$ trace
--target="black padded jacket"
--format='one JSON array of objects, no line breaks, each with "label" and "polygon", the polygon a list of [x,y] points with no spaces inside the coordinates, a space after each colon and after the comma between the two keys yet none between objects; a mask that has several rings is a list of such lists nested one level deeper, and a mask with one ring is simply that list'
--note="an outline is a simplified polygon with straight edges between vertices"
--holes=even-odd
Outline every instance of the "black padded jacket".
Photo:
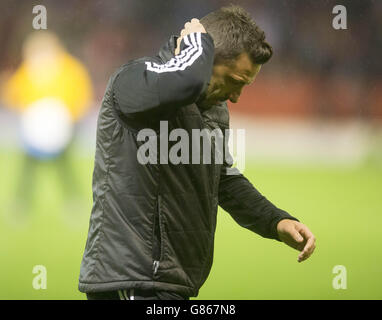
[{"label": "black padded jacket", "polygon": [[[191,138],[193,129],[206,130],[229,129],[229,114],[226,102],[204,109],[199,108],[197,102],[210,81],[214,56],[214,45],[211,36],[206,33],[191,33],[182,40],[180,53],[174,57],[176,37],[172,37],[161,49],[157,56],[135,60],[121,67],[110,79],[102,103],[97,124],[96,150],[93,177],[93,203],[87,240],[80,271],[79,288],[80,292],[99,292],[135,288],[171,291],[186,296],[197,296],[200,288],[208,277],[212,265],[217,212],[219,205],[225,210],[242,226],[264,237],[279,240],[276,229],[277,222],[285,218],[297,220],[284,211],[276,207],[257,191],[249,181],[237,171],[234,175],[229,161],[206,163],[173,163],[160,158],[160,152],[153,157],[159,160],[143,164],[138,160],[138,150],[146,143],[153,143],[158,149],[168,144],[168,150],[177,143],[160,134],[160,121],[166,124],[168,130],[183,129]],[[137,137],[143,129],[153,134],[144,142]],[[214,143],[210,153],[214,160]]]}]

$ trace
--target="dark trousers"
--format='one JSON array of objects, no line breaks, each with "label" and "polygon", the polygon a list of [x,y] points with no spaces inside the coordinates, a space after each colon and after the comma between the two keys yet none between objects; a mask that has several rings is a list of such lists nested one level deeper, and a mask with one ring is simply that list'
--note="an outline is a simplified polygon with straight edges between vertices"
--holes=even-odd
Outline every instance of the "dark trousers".
[{"label": "dark trousers", "polygon": [[87,293],[87,299],[90,300],[189,300],[189,297],[184,297],[178,294],[173,292],[159,291],[148,290],[132,289],[125,289],[123,290],[91,293]]}]

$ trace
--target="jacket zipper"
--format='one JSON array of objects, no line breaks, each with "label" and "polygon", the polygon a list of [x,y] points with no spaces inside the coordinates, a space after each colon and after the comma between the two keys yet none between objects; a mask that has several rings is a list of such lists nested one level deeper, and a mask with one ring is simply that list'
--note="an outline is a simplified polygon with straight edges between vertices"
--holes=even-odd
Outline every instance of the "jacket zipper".
[{"label": "jacket zipper", "polygon": [[158,255],[154,257],[153,266],[153,272],[154,276],[156,274],[159,267],[161,257],[162,253],[162,237],[161,233],[160,216],[160,196],[158,196],[157,205],[157,210],[156,225],[153,227],[155,228],[154,232],[154,236],[157,242]]},{"label": "jacket zipper", "polygon": [[156,275],[160,262],[156,260],[155,259],[153,263],[154,275]]}]

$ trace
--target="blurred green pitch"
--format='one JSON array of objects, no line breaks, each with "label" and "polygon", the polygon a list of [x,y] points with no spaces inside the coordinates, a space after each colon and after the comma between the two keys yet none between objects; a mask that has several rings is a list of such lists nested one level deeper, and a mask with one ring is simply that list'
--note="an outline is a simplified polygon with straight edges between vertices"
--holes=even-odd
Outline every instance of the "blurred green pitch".
[{"label": "blurred green pitch", "polygon": [[[252,164],[247,160],[246,175],[263,194],[277,205],[298,218],[310,228],[317,238],[316,252],[310,259],[302,263],[297,263],[298,252],[276,241],[265,239],[238,226],[228,214],[219,210],[214,263],[210,276],[200,291],[197,299],[382,299],[382,167],[374,164],[368,164],[358,168],[322,167],[298,167]],[[85,295],[77,290],[79,269],[87,235],[88,221],[92,204],[91,181],[94,159],[81,157],[76,153],[72,153],[72,160],[76,165],[76,174],[81,177],[81,188],[83,192],[74,203],[69,203],[63,194],[55,171],[51,164],[40,168],[35,183],[35,201],[28,211],[13,204],[11,200],[18,177],[20,156],[16,153],[2,151],[0,155],[0,262],[0,299],[84,299]],[[32,286],[33,277],[32,270],[35,265],[44,265],[47,269],[47,290],[35,290]],[[344,265],[347,269],[347,290],[334,290],[331,282],[335,276],[332,272],[334,265]],[[16,219],[11,213],[11,209],[22,215]]]}]

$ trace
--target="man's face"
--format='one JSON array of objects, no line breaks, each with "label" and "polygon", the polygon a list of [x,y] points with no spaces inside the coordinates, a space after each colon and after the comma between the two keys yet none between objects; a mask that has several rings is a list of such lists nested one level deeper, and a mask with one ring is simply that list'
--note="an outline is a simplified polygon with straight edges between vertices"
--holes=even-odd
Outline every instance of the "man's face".
[{"label": "man's face", "polygon": [[209,107],[223,101],[229,100],[234,103],[237,102],[245,85],[249,85],[255,80],[256,76],[260,70],[261,65],[252,63],[247,53],[243,53],[234,60],[228,63],[226,62],[214,65],[211,79],[205,95],[201,105],[204,107]]}]

